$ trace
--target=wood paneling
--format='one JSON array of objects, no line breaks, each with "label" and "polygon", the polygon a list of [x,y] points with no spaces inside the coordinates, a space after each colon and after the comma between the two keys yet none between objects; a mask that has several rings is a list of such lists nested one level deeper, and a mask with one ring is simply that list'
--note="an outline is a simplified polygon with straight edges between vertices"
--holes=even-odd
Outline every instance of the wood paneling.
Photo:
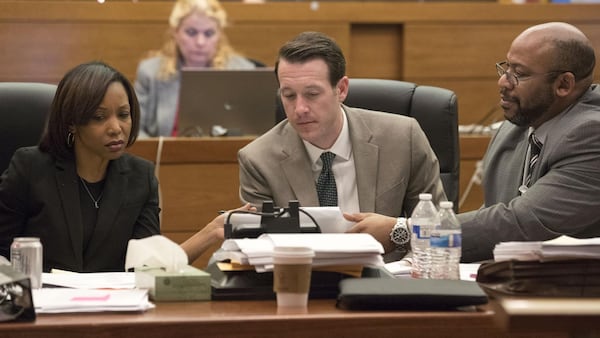
[{"label": "wood paneling", "polygon": [[403,79],[403,65],[402,61],[403,51],[403,38],[402,25],[396,24],[353,24],[351,34],[351,44],[348,55],[348,73],[350,77],[369,78],[398,79]]},{"label": "wood paneling", "polygon": [[[454,90],[458,94],[460,124],[468,124],[478,122],[498,101],[494,63],[504,58],[512,39],[527,26],[546,21],[565,21],[575,24],[588,34],[596,49],[600,51],[600,6],[581,4],[538,4],[516,5],[487,2],[415,2],[328,1],[324,2],[267,2],[263,4],[246,4],[238,2],[224,2],[231,24],[227,32],[234,46],[247,56],[273,66],[280,45],[301,31],[312,30],[322,31],[334,37],[343,49],[348,60],[348,75],[355,77],[370,77],[406,80],[418,83],[441,86]],[[108,1],[102,5],[92,1],[10,1],[0,1],[0,45],[4,51],[0,55],[0,81],[35,81],[57,83],[66,71],[81,62],[97,59],[106,60],[133,80],[139,60],[150,50],[159,48],[163,42],[172,1]]]},{"label": "wood paneling", "polygon": [[[239,180],[237,158],[237,151],[253,139],[245,137],[233,137],[229,138],[183,138],[149,139],[138,140],[128,151],[157,163],[157,175],[159,182],[161,205],[161,231],[165,236],[180,244],[218,215],[218,211],[224,209],[232,209],[240,206],[239,191]],[[195,261],[193,265],[201,268],[206,266],[211,253],[219,247],[220,242]]]},{"label": "wood paneling", "polygon": [[477,164],[483,157],[490,140],[490,136],[484,135],[461,135],[460,142],[461,155],[460,168],[460,178],[459,182],[460,188],[459,201],[464,202],[460,205],[459,212],[469,211],[478,209],[483,204],[483,192],[479,183],[475,180],[471,182],[476,170]]}]

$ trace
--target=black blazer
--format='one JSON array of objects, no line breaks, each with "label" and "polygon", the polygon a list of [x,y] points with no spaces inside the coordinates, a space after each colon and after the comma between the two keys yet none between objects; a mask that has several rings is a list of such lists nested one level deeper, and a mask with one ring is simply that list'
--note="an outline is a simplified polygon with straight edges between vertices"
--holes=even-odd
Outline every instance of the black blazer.
[{"label": "black blazer", "polygon": [[13,237],[24,236],[40,237],[43,246],[44,271],[55,268],[81,272],[124,271],[125,257],[129,239],[146,237],[160,233],[158,198],[158,183],[154,173],[154,167],[151,162],[126,154],[110,162],[104,186],[104,194],[100,205],[96,227],[85,251],[83,247],[82,219],[80,207],[80,198],[88,198],[79,194],[79,185],[74,160],[58,160],[49,154],[41,152],[37,147],[26,147],[16,151],[7,170],[0,176],[0,254],[8,258]]}]

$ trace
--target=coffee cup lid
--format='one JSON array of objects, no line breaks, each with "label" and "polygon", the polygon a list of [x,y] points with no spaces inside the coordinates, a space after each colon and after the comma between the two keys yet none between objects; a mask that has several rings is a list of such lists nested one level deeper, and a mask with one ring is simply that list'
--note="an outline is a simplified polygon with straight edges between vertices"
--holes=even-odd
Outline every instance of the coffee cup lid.
[{"label": "coffee cup lid", "polygon": [[273,252],[273,256],[278,257],[300,258],[301,257],[314,257],[315,255],[314,251],[310,247],[298,246],[276,246]]}]

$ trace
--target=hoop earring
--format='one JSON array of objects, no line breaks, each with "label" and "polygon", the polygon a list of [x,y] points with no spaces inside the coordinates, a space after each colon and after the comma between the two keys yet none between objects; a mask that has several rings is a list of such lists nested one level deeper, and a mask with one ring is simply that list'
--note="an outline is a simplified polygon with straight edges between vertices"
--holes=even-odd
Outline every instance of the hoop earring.
[{"label": "hoop earring", "polygon": [[67,147],[72,148],[74,144],[74,134],[70,132],[69,132],[67,136],[66,141]]}]

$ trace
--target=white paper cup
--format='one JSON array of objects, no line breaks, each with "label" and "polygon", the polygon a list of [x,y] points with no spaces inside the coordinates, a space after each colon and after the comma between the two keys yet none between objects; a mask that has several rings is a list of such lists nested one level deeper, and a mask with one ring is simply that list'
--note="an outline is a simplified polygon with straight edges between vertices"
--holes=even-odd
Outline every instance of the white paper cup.
[{"label": "white paper cup", "polygon": [[273,274],[274,286],[274,290],[277,296],[277,303],[279,307],[307,307],[308,293],[310,288],[310,284],[312,265],[312,261],[314,256],[314,252],[311,248],[296,246],[280,246],[274,248],[273,256],[274,268]]}]

